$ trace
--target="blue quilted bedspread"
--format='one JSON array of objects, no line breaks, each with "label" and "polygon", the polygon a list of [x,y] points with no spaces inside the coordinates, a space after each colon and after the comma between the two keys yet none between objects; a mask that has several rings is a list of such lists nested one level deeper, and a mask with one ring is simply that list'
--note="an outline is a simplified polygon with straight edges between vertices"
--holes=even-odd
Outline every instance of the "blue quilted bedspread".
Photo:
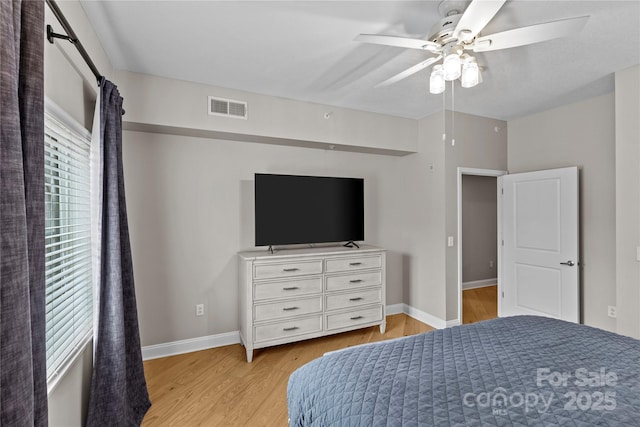
[{"label": "blue quilted bedspread", "polygon": [[579,426],[640,426],[640,341],[587,326],[534,316],[516,316],[434,331],[429,333],[347,349],[326,355],[301,367],[290,376],[288,387],[289,426],[544,426],[548,425]]}]

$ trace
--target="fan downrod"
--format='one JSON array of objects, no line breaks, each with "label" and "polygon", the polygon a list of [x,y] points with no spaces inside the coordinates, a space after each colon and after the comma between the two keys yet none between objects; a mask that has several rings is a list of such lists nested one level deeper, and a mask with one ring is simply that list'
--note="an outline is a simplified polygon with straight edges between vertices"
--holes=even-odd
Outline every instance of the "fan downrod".
[{"label": "fan downrod", "polygon": [[470,2],[469,0],[444,0],[438,4],[438,12],[442,18],[446,18],[455,15],[461,15],[465,11],[468,6]]}]

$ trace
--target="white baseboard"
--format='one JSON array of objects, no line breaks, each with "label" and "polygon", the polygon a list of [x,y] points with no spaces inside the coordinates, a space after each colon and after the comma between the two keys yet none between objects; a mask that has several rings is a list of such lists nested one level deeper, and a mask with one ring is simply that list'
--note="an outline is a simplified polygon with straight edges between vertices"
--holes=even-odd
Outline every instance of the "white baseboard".
[{"label": "white baseboard", "polygon": [[387,305],[386,308],[386,314],[388,315],[392,315],[404,313],[404,308],[405,304],[399,303],[400,304]]},{"label": "white baseboard", "polygon": [[[231,332],[177,341],[142,347],[142,356],[143,360],[148,360],[176,355],[230,345],[241,343],[239,330]],[[386,306],[386,314],[391,315],[403,313],[435,328],[440,329],[447,327],[454,326],[459,324],[459,320],[445,321],[430,314],[414,308],[406,304],[401,303]]]},{"label": "white baseboard", "polygon": [[442,329],[447,327],[447,322],[440,318],[405,304],[404,304],[404,313],[413,318],[431,326],[437,329]]},{"label": "white baseboard", "polygon": [[457,319],[446,321],[438,317],[415,308],[406,304],[395,304],[387,307],[387,314],[389,315],[403,313],[413,318],[431,326],[437,329],[441,329],[459,325],[462,323]]},{"label": "white baseboard", "polygon": [[496,278],[491,278],[489,279],[479,280],[475,281],[463,282],[462,285],[462,289],[465,290],[479,288],[496,285],[498,279]]},{"label": "white baseboard", "polygon": [[189,339],[165,343],[142,347],[142,356],[143,360],[147,360],[176,355],[230,345],[240,343],[240,335],[238,330],[231,332]]},{"label": "white baseboard", "polygon": [[455,326],[460,326],[461,324],[460,320],[459,319],[456,319],[452,320],[446,321],[446,326],[447,328]]}]

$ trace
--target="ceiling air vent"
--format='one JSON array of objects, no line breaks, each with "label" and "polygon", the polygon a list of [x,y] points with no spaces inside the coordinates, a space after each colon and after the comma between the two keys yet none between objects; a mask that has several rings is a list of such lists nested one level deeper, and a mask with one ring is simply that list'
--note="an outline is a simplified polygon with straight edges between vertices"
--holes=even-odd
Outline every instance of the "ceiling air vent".
[{"label": "ceiling air vent", "polygon": [[208,112],[209,115],[221,116],[234,118],[247,119],[247,104],[246,102],[208,96],[209,103]]}]

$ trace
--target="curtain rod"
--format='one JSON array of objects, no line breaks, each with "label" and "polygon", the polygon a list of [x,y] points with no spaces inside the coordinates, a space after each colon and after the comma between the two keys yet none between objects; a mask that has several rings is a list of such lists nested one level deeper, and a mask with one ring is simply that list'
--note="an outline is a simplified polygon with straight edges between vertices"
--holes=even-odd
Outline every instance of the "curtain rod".
[{"label": "curtain rod", "polygon": [[[85,49],[57,4],[55,0],[46,0],[46,2],[57,19],[62,26],[67,35],[60,34],[53,32],[53,29],[51,25],[47,25],[47,40],[52,44],[54,43],[54,39],[57,38],[66,40],[70,42],[74,45],[93,73],[97,80],[98,86],[100,86],[101,81],[104,77],[99,71]],[[122,108],[122,116],[126,111]]]},{"label": "curtain rod", "polygon": [[55,0],[46,0],[46,2],[57,19],[62,26],[67,35],[54,33],[51,25],[47,25],[47,38],[50,43],[54,44],[54,38],[66,39],[74,45],[93,73],[96,78],[99,86],[103,75],[99,72],[97,68],[73,30],[69,23],[58,6]]}]

